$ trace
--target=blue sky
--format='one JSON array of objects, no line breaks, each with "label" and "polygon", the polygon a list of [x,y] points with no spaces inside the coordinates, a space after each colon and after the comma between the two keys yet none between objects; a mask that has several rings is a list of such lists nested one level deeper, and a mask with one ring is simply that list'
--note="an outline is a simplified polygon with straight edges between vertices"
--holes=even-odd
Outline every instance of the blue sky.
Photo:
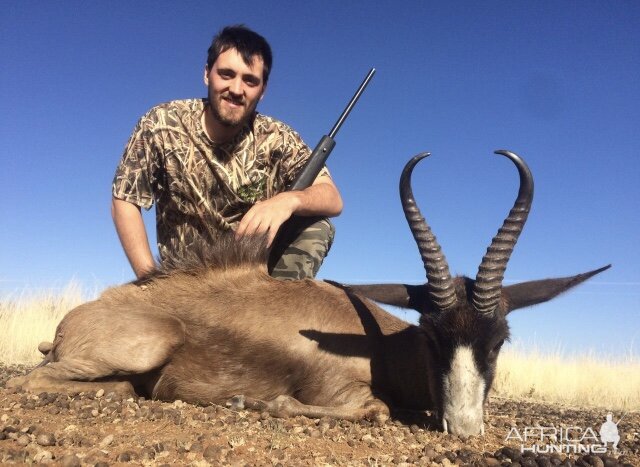
[{"label": "blue sky", "polygon": [[[2,2],[0,14],[0,197],[0,293],[65,286],[73,278],[90,287],[104,288],[133,278],[113,228],[109,210],[112,175],[136,120],[153,105],[173,99],[204,96],[202,73],[210,38],[224,25],[243,22],[268,38],[274,50],[274,66],[267,94],[258,109],[295,127],[312,147],[328,131],[371,66],[379,71],[339,134],[328,165],[345,199],[345,211],[335,222],[339,234],[319,276],[346,282],[423,282],[425,272],[401,211],[396,188],[403,164],[418,151],[434,154],[414,170],[414,192],[447,257],[453,273],[474,276],[482,256],[515,199],[518,175],[508,160],[491,154],[502,147],[520,154],[530,165],[537,185],[532,213],[506,271],[505,283],[573,274],[611,263],[614,268],[553,302],[511,314],[513,338],[547,349],[640,355],[640,41],[640,3],[633,1],[375,2]],[[152,210],[145,219],[153,232]]]}]

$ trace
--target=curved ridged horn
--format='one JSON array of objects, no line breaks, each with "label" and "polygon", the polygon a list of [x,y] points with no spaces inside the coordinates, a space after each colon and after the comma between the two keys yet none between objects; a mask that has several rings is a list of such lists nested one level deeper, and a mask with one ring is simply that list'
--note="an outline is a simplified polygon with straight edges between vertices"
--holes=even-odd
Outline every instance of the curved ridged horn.
[{"label": "curved ridged horn", "polygon": [[400,196],[404,213],[413,236],[416,242],[424,264],[428,281],[427,290],[431,300],[440,311],[456,304],[455,287],[449,271],[447,262],[436,239],[417,206],[413,194],[411,186],[411,175],[414,167],[422,159],[428,157],[430,153],[421,153],[412,158],[405,166],[400,179]]},{"label": "curved ridged horn", "polygon": [[504,150],[497,150],[495,154],[506,156],[516,165],[520,178],[520,186],[517,198],[513,207],[488,249],[480,264],[473,291],[473,305],[476,311],[482,314],[492,315],[499,303],[503,279],[507,264],[526,221],[529,213],[533,197],[534,185],[531,173],[526,163],[519,156],[512,152]]}]

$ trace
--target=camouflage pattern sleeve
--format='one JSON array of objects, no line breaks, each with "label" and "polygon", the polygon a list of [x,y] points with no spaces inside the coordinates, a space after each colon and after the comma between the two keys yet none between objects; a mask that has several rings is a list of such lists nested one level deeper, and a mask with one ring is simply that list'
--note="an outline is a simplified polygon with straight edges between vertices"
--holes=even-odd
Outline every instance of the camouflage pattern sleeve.
[{"label": "camouflage pattern sleeve", "polygon": [[116,170],[112,185],[112,195],[116,198],[126,201],[148,210],[152,207],[154,200],[154,192],[153,188],[156,184],[154,178],[154,165],[157,158],[154,153],[153,146],[152,118],[150,116],[151,112],[140,118],[127,144],[120,162]]}]

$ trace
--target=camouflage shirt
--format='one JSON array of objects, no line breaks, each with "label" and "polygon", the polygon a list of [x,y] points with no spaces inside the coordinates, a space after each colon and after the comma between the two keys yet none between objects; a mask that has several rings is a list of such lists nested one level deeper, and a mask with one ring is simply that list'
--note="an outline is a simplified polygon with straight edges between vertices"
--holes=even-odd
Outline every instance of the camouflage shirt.
[{"label": "camouflage shirt", "polygon": [[[115,198],[125,200],[148,210],[155,202],[156,208],[157,236],[160,257],[166,257],[168,253],[180,255],[192,245],[215,240],[220,232],[234,227],[250,207],[257,201],[266,199],[282,191],[291,183],[311,152],[298,134],[285,124],[270,117],[256,113],[235,138],[227,143],[217,144],[208,137],[202,125],[202,115],[208,103],[206,98],[173,101],[154,107],[139,120],[129,140],[113,180],[112,193]],[[325,167],[322,173],[329,174]]]}]

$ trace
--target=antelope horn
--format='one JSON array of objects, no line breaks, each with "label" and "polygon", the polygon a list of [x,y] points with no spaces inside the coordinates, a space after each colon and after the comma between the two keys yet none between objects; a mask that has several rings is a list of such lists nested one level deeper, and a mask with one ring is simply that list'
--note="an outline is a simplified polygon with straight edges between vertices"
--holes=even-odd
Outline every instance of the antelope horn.
[{"label": "antelope horn", "polygon": [[400,179],[400,196],[403,208],[409,227],[416,242],[424,264],[428,282],[426,286],[429,297],[438,310],[444,310],[456,304],[455,288],[449,270],[447,262],[435,237],[416,204],[411,187],[411,175],[414,167],[422,159],[428,157],[430,153],[421,153],[412,158],[405,166]]},{"label": "antelope horn", "polygon": [[492,315],[500,301],[503,277],[510,257],[528,216],[532,202],[534,189],[533,178],[527,164],[519,156],[512,152],[504,150],[499,150],[494,153],[505,156],[516,165],[520,178],[520,186],[517,198],[514,205],[497,234],[493,239],[480,265],[473,290],[473,305],[475,310],[481,314]]}]

